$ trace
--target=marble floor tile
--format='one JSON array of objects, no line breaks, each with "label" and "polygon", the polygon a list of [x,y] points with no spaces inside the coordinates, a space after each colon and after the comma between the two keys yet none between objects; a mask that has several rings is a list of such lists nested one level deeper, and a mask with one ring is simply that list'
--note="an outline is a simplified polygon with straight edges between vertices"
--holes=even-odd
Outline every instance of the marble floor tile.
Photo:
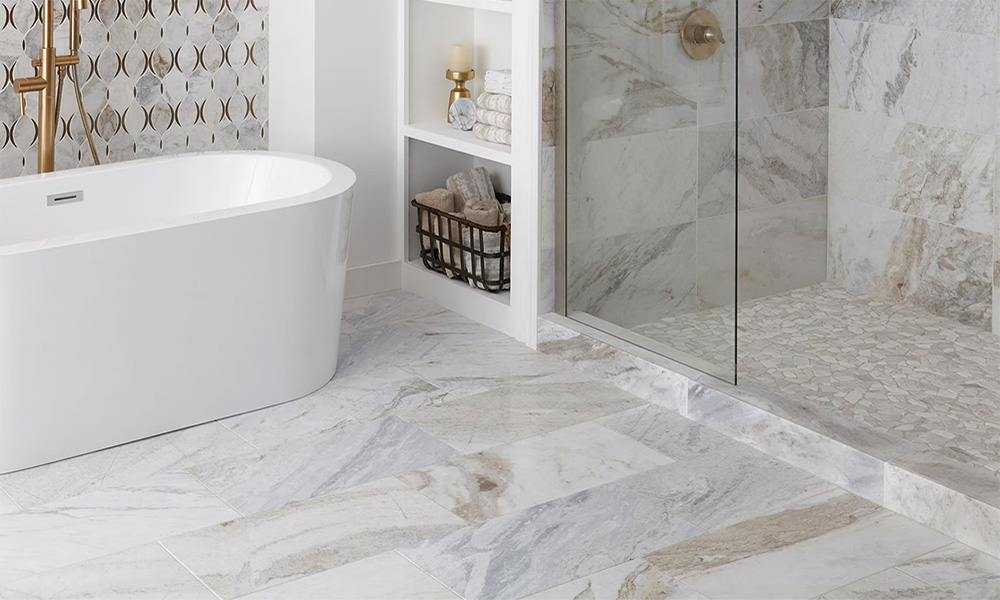
[{"label": "marble floor tile", "polygon": [[203,425],[143,440],[22,471],[0,475],[0,485],[23,509],[82,494],[134,484],[159,474],[182,471],[190,466],[230,456],[253,449],[251,445],[217,422]]},{"label": "marble floor tile", "polygon": [[0,521],[0,582],[6,582],[67,566],[143,544],[168,536],[200,528],[239,516],[236,512],[186,473],[161,475],[148,478],[139,483],[72,497],[4,516]]},{"label": "marble floor tile", "polygon": [[464,521],[396,479],[391,478],[360,486],[297,504],[235,520],[163,540],[163,545],[181,562],[222,598],[229,599],[285,583],[389,551],[394,548],[453,531],[465,525]]},{"label": "marble floor tile", "polygon": [[401,368],[447,391],[454,397],[475,394],[491,390],[500,385],[520,385],[524,386],[557,383],[576,383],[594,380],[556,359],[532,351],[526,347],[497,347],[486,344],[475,352],[475,360],[469,360],[469,350],[464,351],[444,344],[440,344],[419,358]]},{"label": "marble floor tile", "polygon": [[351,332],[364,329],[385,327],[447,313],[446,309],[419,296],[407,292],[397,291],[345,300],[342,325],[345,332]]},{"label": "marble floor tile", "polygon": [[963,600],[961,597],[937,588],[895,569],[888,569],[849,584],[818,597],[817,600],[901,600],[908,599],[931,600]]},{"label": "marble floor tile", "polygon": [[0,515],[16,512],[22,508],[16,503],[0,488]]},{"label": "marble floor tile", "polygon": [[401,413],[401,417],[463,453],[477,452],[493,446],[525,439],[642,405],[643,401],[616,387],[602,382],[584,381],[575,383],[527,384],[497,384],[493,390],[459,398],[451,398],[439,405],[425,406],[409,412]]},{"label": "marble floor tile", "polygon": [[479,352],[485,347],[496,348],[503,348],[509,351],[524,350],[525,346],[512,338],[491,328],[450,311],[430,315],[406,322],[406,327],[460,352],[470,351]]},{"label": "marble floor tile", "polygon": [[670,505],[664,505],[647,496],[633,494],[619,483],[615,482],[478,524],[423,542],[402,547],[399,553],[465,598],[480,600],[517,598],[535,593],[642,556],[658,546],[675,543],[703,533],[702,529],[679,517]]},{"label": "marble floor tile", "polygon": [[316,393],[301,399],[226,419],[221,422],[260,449],[390,416],[429,404],[439,403],[446,395],[445,391],[411,374],[394,367],[387,367],[368,374],[343,377],[338,376]]},{"label": "marble floor tile", "polygon": [[740,447],[739,443],[721,434],[665,408],[651,404],[598,419],[597,423],[630,437],[674,459],[685,459],[712,451],[716,452],[737,451]]},{"label": "marble floor tile", "polygon": [[733,525],[655,552],[646,558],[651,564],[713,599],[767,600],[811,598],[950,543],[949,538],[846,492],[837,490],[786,506],[783,510]]},{"label": "marble floor tile", "polygon": [[1000,560],[959,543],[952,544],[897,565],[897,569],[924,582],[955,594],[957,598],[977,598],[993,600],[1000,599]]},{"label": "marble floor tile", "polygon": [[211,600],[217,597],[180,564],[158,543],[150,543],[69,566],[0,585],[0,598],[7,600],[77,600],[88,598],[99,600],[117,600],[181,598],[193,600]]},{"label": "marble floor tile", "polygon": [[673,462],[671,458],[643,446],[620,434],[591,421],[473,454],[461,456],[402,475],[399,478],[436,502],[470,522],[477,522],[517,511]]},{"label": "marble floor tile", "polygon": [[405,326],[389,326],[368,328],[342,334],[339,355],[338,368],[336,376],[341,378],[356,375],[369,374],[392,367],[397,367],[413,363],[438,346],[439,342]]},{"label": "marble floor tile", "polygon": [[390,418],[364,423],[249,453],[193,468],[189,472],[207,487],[244,515],[281,507],[286,505],[398,474],[448,459],[455,454],[454,449],[399,418]]},{"label": "marble floor tile", "polygon": [[387,552],[244,596],[240,600],[459,600],[458,596],[395,552]]},{"label": "marble floor tile", "polygon": [[663,573],[642,559],[636,559],[529,596],[523,600],[613,599],[626,600],[709,600],[705,596],[673,578]]}]

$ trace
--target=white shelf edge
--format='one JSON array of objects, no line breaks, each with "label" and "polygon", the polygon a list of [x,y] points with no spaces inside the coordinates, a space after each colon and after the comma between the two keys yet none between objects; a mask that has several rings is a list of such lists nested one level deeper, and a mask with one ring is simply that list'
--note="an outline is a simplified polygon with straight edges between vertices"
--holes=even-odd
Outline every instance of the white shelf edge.
[{"label": "white shelf edge", "polygon": [[479,140],[470,132],[460,132],[453,129],[446,123],[442,125],[437,123],[418,123],[402,126],[402,132],[405,137],[474,156],[480,158],[510,166],[512,162],[511,147]]},{"label": "white shelf edge", "polygon": [[421,296],[459,314],[509,335],[515,330],[511,306],[503,301],[510,298],[509,292],[494,294],[475,288],[456,280],[452,280],[441,274],[430,271],[418,260],[403,263],[402,284],[403,289]]},{"label": "white shelf edge", "polygon": [[513,0],[420,0],[420,1],[474,9],[485,10],[510,14],[513,13]]}]

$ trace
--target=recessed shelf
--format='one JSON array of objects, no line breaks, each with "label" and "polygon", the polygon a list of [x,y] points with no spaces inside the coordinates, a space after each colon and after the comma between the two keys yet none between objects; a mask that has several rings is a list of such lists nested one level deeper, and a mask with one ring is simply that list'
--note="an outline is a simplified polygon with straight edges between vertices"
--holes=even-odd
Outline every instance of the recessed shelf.
[{"label": "recessed shelf", "polygon": [[478,139],[473,133],[456,130],[452,126],[442,119],[441,121],[417,123],[403,126],[403,133],[406,137],[480,158],[510,166],[512,162],[510,146],[486,142]]},{"label": "recessed shelf", "polygon": [[420,1],[476,9],[507,13],[513,13],[513,2],[510,0],[422,0]]}]

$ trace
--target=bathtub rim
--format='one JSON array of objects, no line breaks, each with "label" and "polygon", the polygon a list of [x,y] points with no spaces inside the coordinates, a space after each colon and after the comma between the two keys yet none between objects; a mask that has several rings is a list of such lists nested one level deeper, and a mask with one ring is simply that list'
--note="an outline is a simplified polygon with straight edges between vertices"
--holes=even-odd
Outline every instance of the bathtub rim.
[{"label": "bathtub rim", "polygon": [[306,193],[279,199],[218,209],[184,216],[153,219],[145,223],[69,236],[64,236],[0,246],[0,258],[33,252],[113,239],[245,215],[303,205],[339,197],[352,191],[358,181],[354,171],[345,165],[328,159],[292,153],[263,151],[209,151],[157,157],[20,177],[9,180],[0,180],[0,189],[92,173],[108,174],[113,171],[151,164],[195,160],[208,157],[225,156],[252,158],[264,157],[289,159],[313,164],[325,168],[330,174],[330,179],[323,185]]}]

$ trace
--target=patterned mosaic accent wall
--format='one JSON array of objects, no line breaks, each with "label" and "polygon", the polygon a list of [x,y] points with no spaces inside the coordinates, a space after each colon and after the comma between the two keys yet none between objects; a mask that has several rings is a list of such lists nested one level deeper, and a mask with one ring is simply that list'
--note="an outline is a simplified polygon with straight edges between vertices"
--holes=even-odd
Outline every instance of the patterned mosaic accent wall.
[{"label": "patterned mosaic accent wall", "polygon": [[[80,74],[84,103],[91,119],[96,121],[94,140],[103,163],[196,151],[267,149],[268,131],[268,0],[93,0],[83,16]],[[13,92],[13,79],[32,75],[30,61],[38,55],[42,29],[40,7],[42,0],[0,0],[0,178],[36,173],[36,142],[37,94],[28,95],[28,117],[20,117],[18,96]],[[58,171],[93,164],[71,83],[67,77],[58,135],[56,165]],[[57,1],[57,48],[66,54],[68,34],[64,11],[69,0]]]}]

